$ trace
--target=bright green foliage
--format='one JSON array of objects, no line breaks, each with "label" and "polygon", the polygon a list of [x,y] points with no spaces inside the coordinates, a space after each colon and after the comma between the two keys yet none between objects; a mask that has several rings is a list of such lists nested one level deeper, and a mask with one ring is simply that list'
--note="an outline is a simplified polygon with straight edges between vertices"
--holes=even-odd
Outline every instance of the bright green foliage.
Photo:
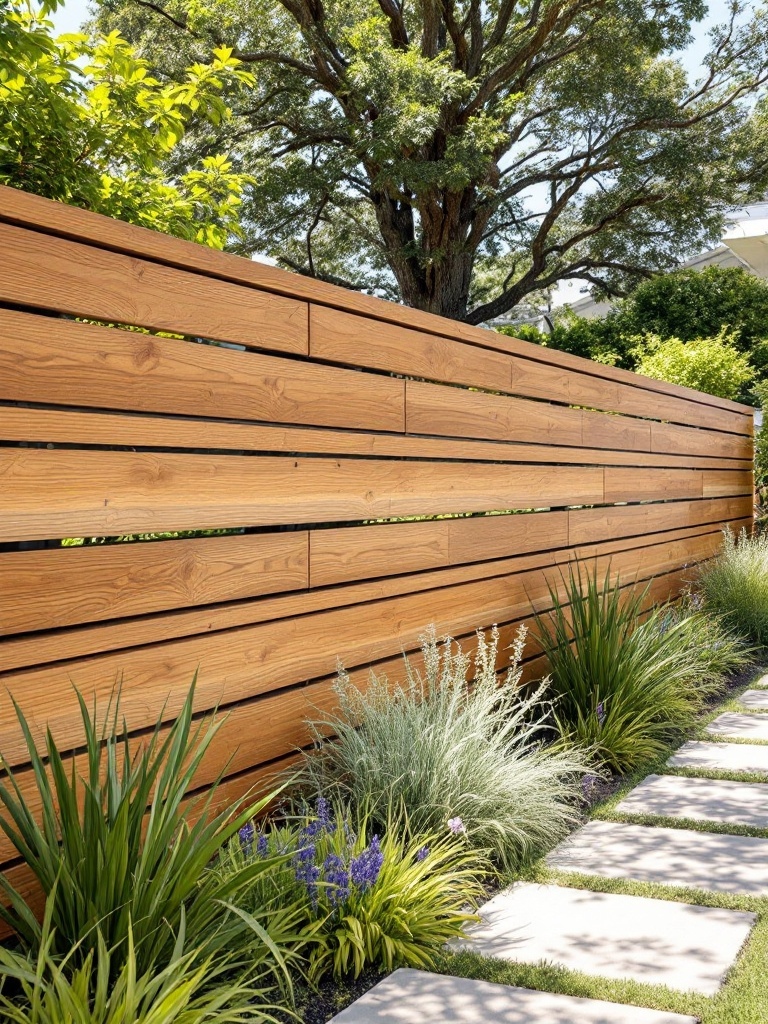
[{"label": "bright green foliage", "polygon": [[596,571],[584,572],[577,565],[564,581],[564,601],[555,586],[550,586],[553,611],[537,616],[537,635],[549,661],[557,725],[564,738],[591,748],[602,763],[618,772],[630,771],[659,755],[676,735],[689,725],[703,698],[722,684],[719,664],[703,646],[713,639],[697,616],[679,617],[660,606],[644,616],[648,588],[623,589],[619,580],[610,583],[610,569],[601,583]]},{"label": "bright green foliage", "polygon": [[356,977],[370,967],[388,972],[401,965],[428,969],[448,941],[461,935],[466,924],[474,919],[471,909],[483,893],[480,877],[490,869],[486,861],[444,826],[439,833],[408,837],[396,819],[390,820],[381,839],[371,833],[366,817],[353,826],[349,814],[341,810],[327,815],[325,801],[319,801],[320,812],[293,824],[278,825],[266,833],[249,832],[247,839],[233,839],[222,862],[222,871],[241,871],[249,862],[287,851],[294,855],[279,871],[261,875],[237,899],[243,909],[301,904],[309,979],[316,981],[331,971],[335,978]]},{"label": "bright green foliage", "polygon": [[38,750],[23,713],[17,708],[18,721],[26,740],[35,783],[32,802],[21,793],[13,770],[6,765],[7,779],[0,784],[0,826],[49,898],[51,933],[47,938],[21,896],[2,875],[0,885],[9,907],[0,906],[0,915],[16,932],[23,948],[34,955],[47,943],[50,956],[69,956],[73,968],[94,952],[93,970],[105,962],[98,944],[105,944],[114,982],[131,959],[140,975],[162,970],[185,952],[185,945],[198,950],[198,961],[225,955],[231,968],[271,985],[285,974],[280,945],[293,935],[290,907],[267,918],[263,912],[246,919],[226,906],[242,887],[275,866],[270,859],[252,864],[223,880],[207,866],[233,834],[272,798],[267,797],[238,816],[231,806],[215,814],[209,811],[217,787],[196,800],[187,800],[197,771],[221,723],[192,723],[193,685],[176,720],[163,736],[162,716],[151,735],[132,741],[120,727],[118,701],[108,714],[102,729],[79,695],[87,764],[82,777],[67,763],[48,730],[45,752]]},{"label": "bright green foliage", "polygon": [[635,370],[642,375],[695,389],[719,397],[736,400],[748,384],[754,379],[755,371],[749,362],[748,356],[740,352],[735,345],[735,336],[724,329],[716,336],[709,338],[696,338],[686,342],[676,337],[662,339],[657,335],[646,335],[640,340],[637,351],[639,360]]},{"label": "bright green foliage", "polygon": [[768,536],[764,534],[750,537],[743,530],[737,539],[730,530],[725,530],[723,548],[714,558],[703,564],[699,573],[698,585],[707,608],[722,616],[732,629],[764,645],[768,643]]},{"label": "bright green foliage", "polygon": [[677,337],[686,342],[699,338],[714,337],[724,328],[735,335],[740,349],[748,351],[768,337],[768,283],[743,268],[711,266],[699,271],[687,268],[653,278],[640,284],[621,308],[622,331],[628,334],[656,334],[663,338]]},{"label": "bright green foliage", "polygon": [[754,98],[763,91],[766,18],[738,0],[732,25],[718,28],[699,83],[691,82],[675,55],[691,41],[691,25],[706,14],[703,0],[550,0],[534,2],[458,0],[408,4],[379,0],[190,0],[99,0],[99,25],[119,28],[162,73],[172,77],[203,47],[224,43],[257,72],[253,89],[232,99],[233,123],[196,139],[202,152],[214,137],[235,152],[258,181],[243,206],[250,245],[298,271],[399,297],[409,305],[479,324],[566,278],[577,278],[622,292],[651,270],[666,269],[720,236],[724,211],[750,191],[765,187],[765,126]]},{"label": "bright green foliage", "polygon": [[[0,1012],[6,1024],[205,1024],[233,1024],[247,1021],[253,1024],[275,1020],[271,1015],[262,1013],[257,1004],[260,993],[241,984],[231,975],[221,978],[222,964],[200,957],[197,951],[175,954],[167,966],[142,973],[138,971],[131,929],[128,935],[127,955],[120,951],[120,968],[113,971],[111,954],[97,928],[95,944],[82,963],[74,963],[79,952],[77,946],[61,960],[53,955],[52,909],[56,898],[54,891],[48,899],[39,948],[35,953],[21,953],[0,945]],[[5,990],[18,985],[18,994],[8,995]]]},{"label": "bright green foliage", "polygon": [[[471,843],[509,869],[560,839],[577,820],[575,795],[579,790],[579,779],[588,764],[579,752],[541,747],[542,721],[550,710],[540,690],[526,696],[518,687],[520,675],[517,665],[522,649],[524,632],[518,636],[506,682],[499,687],[496,671],[498,633],[494,631],[489,641],[480,633],[474,662],[450,639],[439,645],[432,630],[423,640],[424,674],[406,657],[404,685],[391,686],[386,678],[372,674],[365,693],[357,689],[342,670],[336,686],[341,712],[312,725],[321,750],[306,757],[302,777],[309,788],[350,801],[354,807],[368,810],[376,824],[385,825],[390,807],[403,808],[413,832],[438,831],[453,817],[461,817]],[[336,741],[323,743],[322,735],[336,735]]]},{"label": "bright green foliage", "polygon": [[46,15],[58,5],[48,0],[36,9],[22,0],[0,0],[0,183],[220,248],[237,228],[242,191],[250,178],[234,171],[232,163],[221,154],[202,157],[181,174],[168,174],[164,163],[178,151],[190,122],[220,125],[230,113],[221,93],[252,81],[228,48],[216,48],[205,63],[197,62],[187,68],[176,83],[163,84],[116,31],[94,40],[77,33],[54,39]]},{"label": "bright green foliage", "polygon": [[[712,266],[700,271],[682,269],[659,275],[641,283],[626,299],[619,300],[605,317],[579,318],[569,311],[559,315],[549,335],[528,327],[503,327],[500,332],[605,363],[635,370],[645,354],[638,344],[638,337],[658,338],[663,342],[675,339],[686,343],[719,340],[724,341],[747,357],[755,375],[763,376],[768,368],[768,282],[739,267]],[[734,362],[734,371],[740,382],[739,400],[749,400],[749,377],[745,378],[743,365]],[[683,359],[671,357],[664,360],[664,367],[679,374]],[[723,362],[723,372],[727,372],[728,359]]]}]

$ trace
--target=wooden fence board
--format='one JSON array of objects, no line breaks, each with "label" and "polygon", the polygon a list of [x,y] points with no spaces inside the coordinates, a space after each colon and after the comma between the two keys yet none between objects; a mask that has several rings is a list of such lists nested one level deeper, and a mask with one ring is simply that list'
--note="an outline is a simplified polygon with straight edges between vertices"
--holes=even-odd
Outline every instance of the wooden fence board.
[{"label": "wooden fence board", "polygon": [[532,361],[605,380],[620,382],[639,389],[682,398],[695,404],[730,410],[751,417],[751,410],[740,404],[666,382],[639,377],[628,371],[587,361],[578,357],[437,316],[281,270],[256,261],[244,259],[35,196],[0,185],[0,221],[29,227],[55,238],[74,239],[107,253],[114,252],[152,260],[163,266],[189,269],[213,279],[262,289],[274,296],[287,296],[317,303],[341,311],[352,312],[377,321],[405,325],[428,335],[438,335],[462,341],[474,347],[507,353]]},{"label": "wooden fence board", "polygon": [[[197,609],[182,609],[169,614],[145,615],[138,619],[102,624],[84,625],[66,630],[7,639],[0,647],[0,672],[51,662],[63,661],[99,653],[246,626],[309,613],[377,601],[392,597],[430,591],[467,582],[512,574],[568,562],[574,551],[569,549],[550,550],[489,561],[350,583],[343,585],[240,601]],[[635,558],[639,557],[638,540],[631,537],[589,544],[584,549],[589,555],[635,549]],[[646,538],[647,543],[658,543],[713,532],[720,524],[708,524],[703,526],[667,531]],[[733,529],[739,529],[744,520],[732,519]]]},{"label": "wooden fence board", "polygon": [[6,553],[0,560],[0,636],[30,630],[46,630],[69,625],[301,589],[308,585],[308,534],[304,531],[278,534],[202,538]]},{"label": "wooden fence board", "polygon": [[[440,632],[462,635],[482,621],[503,621],[523,616],[530,607],[545,606],[548,599],[547,579],[557,587],[560,572],[553,570],[531,571],[391,598],[363,607],[357,605],[245,627],[237,630],[122,651],[118,662],[113,655],[101,655],[59,666],[48,666],[4,675],[0,701],[0,750],[10,764],[23,763],[25,746],[13,722],[10,696],[15,696],[29,717],[34,734],[40,736],[46,724],[65,748],[78,745],[82,740],[74,691],[61,690],[63,677],[102,705],[111,695],[117,669],[123,674],[122,708],[131,729],[146,728],[162,712],[169,720],[177,713],[193,675],[199,670],[196,710],[206,710],[220,704],[230,704],[333,672],[338,657],[349,667],[377,660],[414,646],[426,623],[434,622]],[[641,574],[655,575],[710,555],[720,543],[719,531],[645,547]],[[609,564],[619,573],[638,563],[632,550],[598,557],[599,568]],[[164,666],[162,676],[157,673],[158,662]]]},{"label": "wooden fence board", "polygon": [[161,417],[80,411],[75,415],[69,410],[15,407],[0,404],[0,440],[11,441],[132,446],[160,449],[210,449],[346,456],[415,458],[460,461],[531,463],[547,462],[552,465],[628,465],[667,468],[751,469],[752,461],[705,457],[665,455],[549,445],[452,439],[298,427],[248,424],[166,416]]},{"label": "wooden fence board", "polygon": [[404,425],[404,382],[392,378],[255,353],[237,351],[175,339],[152,336],[0,309],[0,398],[18,401],[166,413],[363,429],[403,431]]},{"label": "wooden fence board", "polygon": [[0,283],[0,301],[77,316],[293,353],[308,352],[308,311],[305,303],[162,266],[0,223],[0,258],[4,267]]},{"label": "wooden fence board", "polygon": [[[61,537],[106,536],[134,533],[369,519],[568,504],[592,504],[603,500],[603,469],[563,467],[555,475],[546,467],[421,462],[423,463],[266,457],[258,459],[150,453],[6,449],[0,453],[0,541]],[[47,496],[43,508],[39,499],[44,492]]]},{"label": "wooden fence board", "polygon": [[742,413],[709,408],[705,411],[694,403],[682,399],[643,393],[645,379],[635,378],[634,387],[564,368],[505,354],[491,348],[474,348],[450,338],[424,334],[408,327],[368,319],[315,304],[310,306],[310,352],[312,356],[345,364],[398,372],[431,381],[459,384],[610,411],[662,418],[740,433],[750,433],[751,427]]}]

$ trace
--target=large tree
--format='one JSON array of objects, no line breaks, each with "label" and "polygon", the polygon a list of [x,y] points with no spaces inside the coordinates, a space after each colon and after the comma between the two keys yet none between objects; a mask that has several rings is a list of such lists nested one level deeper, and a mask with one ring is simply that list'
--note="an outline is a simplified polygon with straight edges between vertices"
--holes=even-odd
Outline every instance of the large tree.
[{"label": "large tree", "polygon": [[691,25],[706,14],[703,0],[347,0],[99,0],[101,24],[122,29],[161,74],[173,78],[191,57],[199,59],[214,45],[225,45],[255,72],[256,86],[231,102],[236,115],[223,132],[200,131],[198,153],[235,145],[241,165],[258,179],[244,206],[247,246],[305,274],[376,291],[420,308],[476,324],[504,313],[529,296],[565,279],[582,279],[614,295],[719,237],[724,209],[768,181],[768,149],[759,97],[768,76],[765,14],[749,15],[740,0],[733,1],[728,22],[715,30],[701,80],[691,83],[675,54],[691,40]]}]

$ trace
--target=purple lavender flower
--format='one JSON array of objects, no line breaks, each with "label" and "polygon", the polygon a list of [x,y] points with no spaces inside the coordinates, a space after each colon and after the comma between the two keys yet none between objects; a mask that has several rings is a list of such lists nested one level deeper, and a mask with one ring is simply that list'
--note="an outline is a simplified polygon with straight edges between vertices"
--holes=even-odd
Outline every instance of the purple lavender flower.
[{"label": "purple lavender flower", "polygon": [[602,701],[598,703],[596,710],[596,714],[600,728],[605,723],[606,715],[603,702]]},{"label": "purple lavender flower", "polygon": [[343,858],[332,853],[326,857],[323,867],[326,881],[329,885],[328,894],[329,902],[333,908],[347,900],[350,893],[350,877]]},{"label": "purple lavender flower", "polygon": [[257,855],[261,858],[265,857],[268,852],[268,839],[266,834],[260,832],[257,839],[256,848]]},{"label": "purple lavender flower", "polygon": [[315,865],[316,848],[314,844],[308,843],[299,848],[295,854],[292,862],[296,881],[305,886],[314,906],[317,902],[317,883],[320,877],[320,868]]},{"label": "purple lavender flower", "polygon": [[369,845],[356,857],[352,858],[349,872],[352,883],[362,892],[372,887],[378,879],[384,860],[384,856],[380,848],[379,836],[374,835]]},{"label": "purple lavender flower", "polygon": [[447,821],[448,827],[452,834],[457,835],[467,832],[462,819],[458,816],[455,817],[450,819]]},{"label": "purple lavender flower", "polygon": [[415,858],[417,862],[423,862],[429,855],[430,851],[427,846],[422,846],[417,852]]},{"label": "purple lavender flower", "polygon": [[239,829],[238,834],[242,850],[248,857],[251,853],[254,834],[254,828],[252,822],[249,822]]}]

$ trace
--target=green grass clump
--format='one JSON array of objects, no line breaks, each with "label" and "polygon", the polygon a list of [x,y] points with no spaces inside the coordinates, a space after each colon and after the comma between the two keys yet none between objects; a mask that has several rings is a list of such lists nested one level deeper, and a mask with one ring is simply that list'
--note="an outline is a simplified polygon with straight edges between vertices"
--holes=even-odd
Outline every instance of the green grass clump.
[{"label": "green grass clump", "polygon": [[[392,686],[386,678],[372,674],[366,692],[357,689],[342,670],[337,685],[340,712],[312,725],[320,750],[306,756],[301,774],[304,787],[367,812],[375,824],[385,826],[391,807],[403,811],[414,833],[443,831],[449,819],[459,818],[471,843],[508,869],[554,844],[577,823],[580,778],[589,768],[587,756],[573,749],[545,747],[541,742],[550,708],[540,689],[526,696],[520,691],[518,664],[524,637],[519,635],[506,681],[500,685],[496,672],[498,634],[495,629],[489,641],[481,633],[474,663],[450,638],[439,644],[433,631],[423,638],[424,675],[406,658],[406,683]],[[334,742],[323,741],[325,736],[337,736]]]},{"label": "green grass clump", "polygon": [[[29,795],[21,789],[13,769],[5,762],[6,778],[0,784],[0,826],[46,896],[46,919],[43,926],[5,876],[0,875],[0,916],[13,930],[30,971],[42,970],[51,999],[65,998],[67,985],[89,997],[103,984],[118,986],[161,975],[172,988],[194,989],[202,963],[210,980],[226,970],[234,994],[242,984],[264,995],[290,983],[287,952],[294,937],[295,907],[257,908],[247,918],[231,905],[238,892],[258,876],[275,868],[280,858],[265,858],[223,878],[209,867],[232,836],[273,798],[269,795],[238,815],[236,804],[212,813],[216,785],[197,801],[191,794],[196,774],[222,722],[193,722],[194,683],[175,722],[167,729],[160,716],[151,735],[132,740],[120,719],[119,695],[101,727],[78,693],[85,743],[84,768],[81,775],[74,759],[60,751],[49,729],[44,750],[38,749],[23,713],[17,706],[18,721],[26,741],[35,787]],[[0,962],[0,981],[14,974],[8,959]]]},{"label": "green grass clump", "polygon": [[721,551],[699,569],[698,585],[707,608],[720,615],[731,628],[762,645],[768,644],[768,534],[749,536],[743,529],[738,538],[728,528],[724,532],[724,543]]},{"label": "green grass clump", "polygon": [[556,722],[563,738],[592,749],[601,762],[616,772],[627,772],[658,756],[674,738],[691,725],[704,700],[722,685],[724,673],[746,662],[749,651],[714,619],[700,612],[685,613],[666,605],[644,612],[648,588],[624,588],[618,578],[610,583],[610,568],[601,583],[595,571],[584,573],[578,565],[570,568],[564,583],[565,601],[551,585],[552,611],[537,616],[538,639],[548,659]]}]

